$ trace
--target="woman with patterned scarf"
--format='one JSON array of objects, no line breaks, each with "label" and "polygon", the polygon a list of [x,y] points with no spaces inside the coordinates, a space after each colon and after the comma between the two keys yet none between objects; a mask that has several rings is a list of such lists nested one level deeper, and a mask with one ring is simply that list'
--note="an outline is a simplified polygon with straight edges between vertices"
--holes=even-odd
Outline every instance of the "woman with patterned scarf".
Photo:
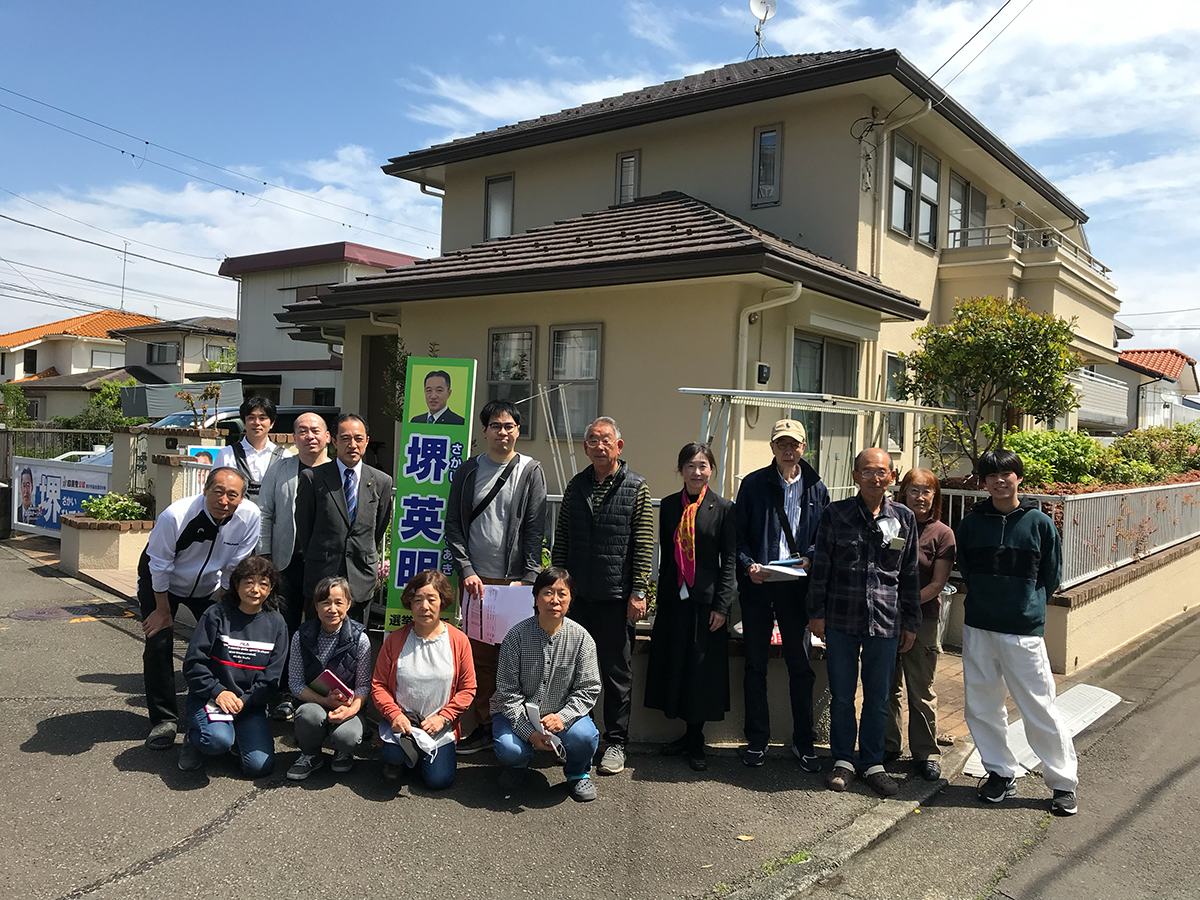
[{"label": "woman with patterned scarf", "polygon": [[707,484],[716,463],[709,445],[689,442],[679,453],[677,469],[683,479],[684,489],[661,500],[659,538],[660,544],[657,606],[648,665],[645,706],[662,710],[668,718],[682,719],[687,725],[684,735],[660,748],[663,755],[685,755],[695,772],[707,769],[703,728],[706,721],[721,721],[730,707],[727,619],[735,591],[736,531],[733,504],[717,495]]}]

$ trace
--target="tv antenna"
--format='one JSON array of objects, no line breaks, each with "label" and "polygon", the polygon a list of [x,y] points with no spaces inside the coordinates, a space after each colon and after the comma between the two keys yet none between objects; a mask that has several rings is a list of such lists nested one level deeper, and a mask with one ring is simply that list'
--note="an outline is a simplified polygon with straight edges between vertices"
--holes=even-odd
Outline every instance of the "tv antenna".
[{"label": "tv antenna", "polygon": [[767,54],[763,41],[762,32],[763,26],[777,11],[777,0],[749,0],[750,10],[758,21],[755,27],[756,44],[747,56],[748,60],[752,54],[756,59]]}]

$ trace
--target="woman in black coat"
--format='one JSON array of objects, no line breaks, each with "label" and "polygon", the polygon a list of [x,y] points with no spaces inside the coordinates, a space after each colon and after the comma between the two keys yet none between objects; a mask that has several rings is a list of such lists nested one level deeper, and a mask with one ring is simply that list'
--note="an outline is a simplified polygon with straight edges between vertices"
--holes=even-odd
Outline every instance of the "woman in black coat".
[{"label": "woman in black coat", "polygon": [[703,729],[705,721],[721,721],[730,707],[727,618],[735,593],[736,531],[733,504],[707,487],[715,464],[711,449],[703,443],[689,443],[680,451],[677,468],[684,481],[684,490],[660,501],[660,555],[656,613],[648,666],[645,705],[688,723],[685,734],[661,748],[662,755],[685,754],[694,771],[707,769]]}]

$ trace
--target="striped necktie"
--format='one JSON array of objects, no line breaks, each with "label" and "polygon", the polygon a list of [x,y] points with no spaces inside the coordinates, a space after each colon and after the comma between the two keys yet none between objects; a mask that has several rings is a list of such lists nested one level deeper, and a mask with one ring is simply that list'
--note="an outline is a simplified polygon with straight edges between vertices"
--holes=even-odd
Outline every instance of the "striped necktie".
[{"label": "striped necktie", "polygon": [[345,472],[344,485],[344,491],[349,519],[352,525],[355,520],[357,503],[355,479],[355,469],[347,468]]}]

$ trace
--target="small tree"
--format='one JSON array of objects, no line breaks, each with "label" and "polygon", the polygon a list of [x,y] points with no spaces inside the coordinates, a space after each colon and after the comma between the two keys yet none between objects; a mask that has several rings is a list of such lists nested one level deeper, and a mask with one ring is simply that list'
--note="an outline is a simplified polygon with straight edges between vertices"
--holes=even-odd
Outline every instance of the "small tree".
[{"label": "small tree", "polygon": [[138,385],[136,379],[131,377],[121,382],[111,381],[103,382],[95,393],[89,398],[85,407],[78,415],[70,417],[54,417],[53,422],[57,427],[86,430],[107,431],[116,426],[127,426],[141,424],[149,420],[143,417],[123,417],[120,391],[122,387]]},{"label": "small tree", "polygon": [[921,451],[947,469],[967,457],[974,468],[982,452],[1004,447],[1004,435],[1011,417],[1023,413],[1048,423],[1078,407],[1077,393],[1066,378],[1082,364],[1082,358],[1070,348],[1075,322],[1030,311],[1022,300],[986,297],[959,300],[950,323],[924,326],[913,333],[919,349],[901,356],[906,368],[894,380],[899,395],[932,405],[963,409],[961,417],[948,417],[923,432],[920,439]]},{"label": "small tree", "polygon": [[230,345],[222,349],[218,358],[209,362],[209,371],[214,372],[232,373],[236,371],[237,357],[237,352],[236,345]]},{"label": "small tree", "polygon": [[21,386],[10,382],[0,384],[0,423],[10,428],[30,427],[32,420],[28,415],[27,410],[28,403]]},{"label": "small tree", "polygon": [[[402,422],[408,357],[410,356],[402,335],[387,335],[383,340],[384,352],[384,361],[382,374],[384,395],[382,410],[385,415],[398,422]],[[428,356],[437,358],[440,353],[440,343],[432,340],[428,346]]]}]

